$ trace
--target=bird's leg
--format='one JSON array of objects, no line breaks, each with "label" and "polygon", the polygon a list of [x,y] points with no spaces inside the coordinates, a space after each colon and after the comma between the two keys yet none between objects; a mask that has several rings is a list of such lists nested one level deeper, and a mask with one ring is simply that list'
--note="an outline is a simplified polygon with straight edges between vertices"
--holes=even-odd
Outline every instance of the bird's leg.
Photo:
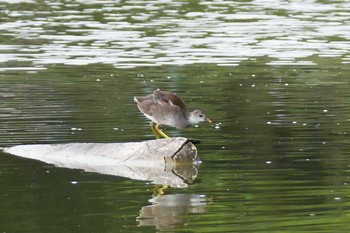
[{"label": "bird's leg", "polygon": [[166,184],[162,184],[164,185],[155,185],[154,189],[153,190],[153,195],[151,196],[157,197],[155,196],[160,196],[164,194],[164,190],[168,188],[168,185]]},{"label": "bird's leg", "polygon": [[159,127],[161,126],[161,124],[157,124],[155,127],[155,129],[158,133],[158,134],[164,138],[169,138],[169,136],[164,133]]},{"label": "bird's leg", "polygon": [[156,129],[153,122],[151,120],[150,125],[150,127],[152,131],[156,138],[156,139],[160,139],[161,137],[161,136]]}]

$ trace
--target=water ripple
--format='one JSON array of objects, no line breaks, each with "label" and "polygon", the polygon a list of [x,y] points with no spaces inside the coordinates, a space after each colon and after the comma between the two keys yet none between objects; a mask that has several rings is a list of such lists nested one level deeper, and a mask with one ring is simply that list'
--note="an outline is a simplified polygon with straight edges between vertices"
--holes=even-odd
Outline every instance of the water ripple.
[{"label": "water ripple", "polygon": [[80,1],[70,4],[57,3],[53,1],[39,2],[27,2],[32,8],[21,7],[23,3],[18,0],[5,3],[1,1],[3,22],[0,26],[0,32],[12,43],[4,42],[0,45],[1,62],[19,61],[25,62],[27,66],[41,67],[50,64],[85,65],[95,63],[111,64],[117,67],[125,67],[167,65],[178,65],[200,63],[212,63],[220,65],[238,65],[242,60],[265,56],[269,58],[268,65],[314,65],[313,56],[328,57],[339,57],[342,63],[349,63],[350,37],[349,14],[350,2],[342,1],[326,4],[311,0],[307,1],[266,1],[236,2],[231,3],[204,1],[191,5],[185,2],[131,1],[122,4],[114,1]]}]

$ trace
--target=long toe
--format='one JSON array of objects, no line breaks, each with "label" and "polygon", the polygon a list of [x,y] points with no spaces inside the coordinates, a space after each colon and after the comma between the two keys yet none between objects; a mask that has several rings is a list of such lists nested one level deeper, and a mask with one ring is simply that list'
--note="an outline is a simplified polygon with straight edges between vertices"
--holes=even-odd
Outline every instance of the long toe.
[{"label": "long toe", "polygon": [[158,133],[160,135],[164,138],[169,138],[169,136],[162,131],[159,127],[162,125],[158,124],[155,126],[155,129]]},{"label": "long toe", "polygon": [[150,127],[152,131],[156,138],[156,139],[160,139],[162,137],[156,129],[153,122],[150,122]]}]

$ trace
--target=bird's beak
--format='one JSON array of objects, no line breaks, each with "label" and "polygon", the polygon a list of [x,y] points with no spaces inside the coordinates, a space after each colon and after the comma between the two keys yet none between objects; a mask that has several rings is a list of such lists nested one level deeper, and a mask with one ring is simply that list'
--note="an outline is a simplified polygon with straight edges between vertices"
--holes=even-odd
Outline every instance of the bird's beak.
[{"label": "bird's beak", "polygon": [[205,118],[205,121],[209,123],[213,123],[212,122],[209,118]]}]

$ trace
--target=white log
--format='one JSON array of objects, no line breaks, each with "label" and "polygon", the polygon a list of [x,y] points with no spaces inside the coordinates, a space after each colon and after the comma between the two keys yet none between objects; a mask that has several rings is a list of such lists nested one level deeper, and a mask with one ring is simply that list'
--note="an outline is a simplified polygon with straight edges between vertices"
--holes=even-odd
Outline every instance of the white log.
[{"label": "white log", "polygon": [[[183,177],[173,170],[179,171],[179,164],[185,163],[189,169],[193,169],[193,161],[197,159],[197,149],[187,138],[179,137],[171,138],[138,142],[116,143],[83,143],[51,144],[21,145],[2,149],[7,153],[22,157],[38,160],[61,167],[76,169],[82,169],[86,171],[119,176],[139,180],[148,180],[158,184],[167,184],[173,187],[187,187],[186,179],[194,179],[196,175],[196,168],[193,172],[192,177]],[[188,166],[189,162],[192,166]]]}]

